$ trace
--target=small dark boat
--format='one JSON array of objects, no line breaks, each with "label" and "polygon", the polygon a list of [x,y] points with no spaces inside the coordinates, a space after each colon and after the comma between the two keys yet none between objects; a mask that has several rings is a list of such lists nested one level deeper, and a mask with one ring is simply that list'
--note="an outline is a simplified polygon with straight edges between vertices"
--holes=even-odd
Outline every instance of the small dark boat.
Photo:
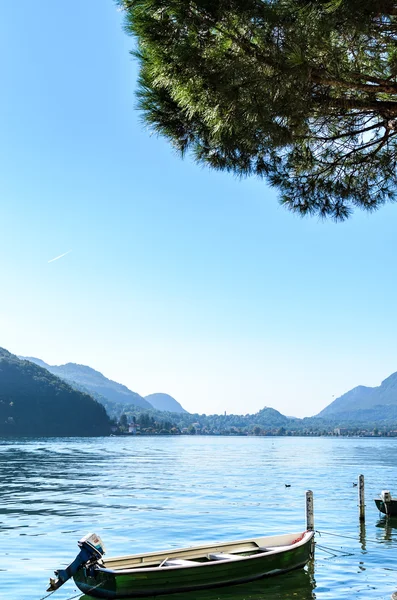
[{"label": "small dark boat", "polygon": [[375,503],[379,511],[384,514],[391,517],[397,516],[397,500],[392,498],[391,493],[387,490],[383,490],[380,495],[380,498],[375,498]]},{"label": "small dark boat", "polygon": [[253,581],[264,577],[273,576],[304,567],[313,555],[314,547],[314,531],[308,530],[303,532],[274,536],[253,538],[229,542],[222,542],[181,549],[177,549],[103,559],[104,549],[101,539],[93,533],[79,541],[80,553],[69,567],[55,572],[57,579],[51,579],[48,591],[56,590],[72,576],[80,591],[93,597],[113,599],[129,597],[133,598],[197,590]]}]

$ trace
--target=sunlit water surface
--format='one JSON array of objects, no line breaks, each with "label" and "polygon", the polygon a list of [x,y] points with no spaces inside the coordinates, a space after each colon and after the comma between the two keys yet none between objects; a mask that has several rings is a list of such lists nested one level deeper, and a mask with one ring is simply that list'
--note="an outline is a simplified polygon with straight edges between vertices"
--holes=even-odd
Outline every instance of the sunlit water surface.
[{"label": "sunlit water surface", "polygon": [[[384,488],[397,493],[397,439],[245,438],[184,436],[180,437],[138,437],[30,439],[0,440],[0,597],[9,600],[38,600],[44,596],[48,580],[54,569],[68,564],[77,554],[77,540],[91,530],[100,534],[106,545],[108,556],[186,546],[197,543],[303,530],[305,526],[305,490],[313,489],[315,501],[315,525],[317,530],[345,536],[317,535],[316,559],[304,570],[250,584],[173,596],[173,600],[316,599],[388,599],[397,588],[397,522],[382,520],[372,499]],[[366,524],[360,528],[357,504],[357,487],[352,486],[361,472],[366,476]],[[64,600],[79,593],[72,581],[52,595],[51,600]]]}]

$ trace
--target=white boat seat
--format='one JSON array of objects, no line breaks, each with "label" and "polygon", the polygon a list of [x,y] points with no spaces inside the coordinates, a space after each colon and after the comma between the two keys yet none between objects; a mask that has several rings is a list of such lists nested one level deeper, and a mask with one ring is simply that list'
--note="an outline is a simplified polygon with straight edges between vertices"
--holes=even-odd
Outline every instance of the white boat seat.
[{"label": "white boat seat", "polygon": [[199,562],[190,560],[178,559],[166,559],[160,566],[164,567],[175,566],[190,566],[200,564]]},{"label": "white boat seat", "polygon": [[259,550],[261,552],[268,552],[276,550],[280,550],[285,551],[291,548],[290,544],[289,546],[285,545],[286,546],[263,547],[260,547]]},{"label": "white boat seat", "polygon": [[230,554],[219,552],[221,553],[212,553],[207,556],[211,560],[217,561],[222,560],[237,560],[243,557],[240,556],[231,554]]}]

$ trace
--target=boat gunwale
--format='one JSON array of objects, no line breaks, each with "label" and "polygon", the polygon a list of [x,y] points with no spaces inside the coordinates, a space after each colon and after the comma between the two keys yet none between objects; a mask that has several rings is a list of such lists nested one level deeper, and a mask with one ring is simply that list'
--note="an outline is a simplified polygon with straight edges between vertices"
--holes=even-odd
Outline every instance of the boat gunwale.
[{"label": "boat gunwale", "polygon": [[[137,573],[159,572],[165,570],[183,570],[192,569],[198,567],[202,568],[208,566],[223,565],[229,562],[230,564],[230,559],[226,558],[221,560],[211,561],[199,563],[194,563],[193,560],[191,565],[175,565],[163,567],[158,566],[139,567],[120,569],[114,569],[103,567],[98,564],[95,566],[95,570],[101,573],[117,576],[125,575]],[[243,556],[238,556],[233,562],[247,561],[253,559],[259,559],[264,557],[271,556],[287,552],[308,544],[313,538],[315,533],[313,529],[297,533],[303,537],[300,540],[287,546],[285,545],[251,555]],[[219,543],[207,546],[194,546],[187,548],[176,549],[171,552],[185,551],[206,548],[210,549],[222,545],[223,541]],[[231,542],[223,542],[226,545],[251,542],[255,539],[267,539],[265,538],[250,538]],[[282,535],[278,536],[268,536],[267,540],[276,537],[285,537]],[[166,554],[167,551],[159,551],[158,554]],[[121,556],[110,560],[123,559]],[[137,558],[143,555],[130,555]],[[149,553],[150,555],[157,553]],[[289,535],[296,535],[294,534],[286,534]]]},{"label": "boat gunwale", "polygon": [[[263,547],[267,544],[271,545],[277,542],[292,538],[294,541],[300,537],[303,539],[304,534],[311,530],[300,531],[284,534],[279,534],[256,537],[245,538],[231,541],[230,540],[213,542],[185,547],[163,549],[150,552],[145,552],[137,554],[121,555],[102,559],[104,563],[111,562],[109,563],[138,559],[143,558],[148,559],[160,556],[158,555],[170,556],[170,554],[175,555],[182,553],[189,553],[199,551],[206,551],[233,546],[242,546],[245,544],[252,544],[258,548]],[[290,545],[286,542],[280,545]]]}]

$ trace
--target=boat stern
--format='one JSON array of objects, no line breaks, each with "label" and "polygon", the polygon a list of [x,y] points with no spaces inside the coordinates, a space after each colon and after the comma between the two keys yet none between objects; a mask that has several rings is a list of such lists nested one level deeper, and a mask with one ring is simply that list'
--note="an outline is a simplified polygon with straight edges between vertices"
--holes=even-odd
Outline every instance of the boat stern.
[{"label": "boat stern", "polygon": [[55,571],[55,578],[51,578],[47,592],[51,592],[56,590],[62,586],[67,581],[76,574],[81,567],[93,567],[105,553],[104,545],[100,537],[93,533],[92,533],[85,536],[78,541],[78,545],[81,549],[79,553],[71,564],[65,569],[60,569]]}]

